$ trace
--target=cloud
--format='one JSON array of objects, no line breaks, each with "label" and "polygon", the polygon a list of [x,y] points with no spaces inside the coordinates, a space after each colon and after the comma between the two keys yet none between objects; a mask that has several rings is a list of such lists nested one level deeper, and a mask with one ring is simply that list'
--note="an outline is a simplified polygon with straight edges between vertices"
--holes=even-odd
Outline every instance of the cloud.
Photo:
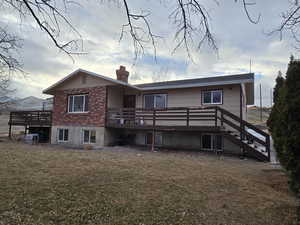
[{"label": "cloud", "polygon": [[[273,86],[278,70],[285,72],[290,54],[295,53],[289,36],[285,36],[284,40],[280,41],[278,36],[269,36],[265,34],[280,23],[280,12],[288,6],[286,1],[258,1],[256,6],[251,7],[250,12],[254,18],[261,13],[262,17],[258,25],[251,24],[247,18],[241,4],[234,1],[223,1],[218,5],[213,1],[203,1],[211,16],[211,26],[219,47],[218,54],[205,47],[199,51],[192,50],[193,61],[188,58],[184,48],[180,48],[172,55],[172,51],[177,44],[174,40],[175,28],[168,20],[170,10],[174,8],[174,2],[170,0],[162,1],[148,1],[132,0],[129,5],[136,12],[140,12],[141,8],[152,12],[149,17],[154,33],[162,35],[164,39],[159,39],[157,43],[157,60],[155,61],[151,45],[146,46],[144,56],[135,61],[132,42],[128,34],[119,42],[121,28],[126,22],[126,17],[123,6],[105,1],[87,1],[80,7],[74,5],[69,9],[68,16],[73,24],[81,34],[84,40],[84,49],[88,53],[74,57],[74,63],[68,56],[57,50],[49,38],[33,25],[33,20],[24,20],[21,24],[11,12],[0,14],[1,21],[0,26],[4,24],[11,30],[19,34],[24,40],[20,58],[28,75],[26,79],[16,77],[14,81],[19,95],[37,95],[45,88],[78,68],[90,70],[100,74],[115,78],[115,71],[119,65],[125,65],[130,72],[130,82],[137,83],[201,77],[240,73],[247,73],[250,69],[250,59],[252,62],[251,71],[256,73],[256,84],[255,91],[257,104],[258,89],[261,82],[264,91],[263,98],[266,105],[270,105],[270,91]],[[68,29],[62,29],[62,37],[69,37]]]}]

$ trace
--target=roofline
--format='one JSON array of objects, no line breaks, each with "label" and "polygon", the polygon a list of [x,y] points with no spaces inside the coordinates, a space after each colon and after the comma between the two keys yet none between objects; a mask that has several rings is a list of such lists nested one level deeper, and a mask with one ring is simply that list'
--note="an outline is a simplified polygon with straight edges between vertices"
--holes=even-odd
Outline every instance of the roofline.
[{"label": "roofline", "polygon": [[189,84],[179,85],[181,84],[175,85],[167,85],[156,87],[144,87],[140,89],[147,91],[145,90],[154,90],[171,89],[187,88],[198,87],[208,86],[225,85],[235,84],[248,83],[253,83],[254,81],[254,79],[240,79],[242,80],[224,81],[220,81],[201,83]]},{"label": "roofline", "polygon": [[[113,83],[132,88],[139,91],[159,90],[168,89],[193,88],[192,87],[214,86],[219,85],[221,85],[242,84],[243,83],[254,83],[254,77],[250,79],[229,80],[225,81],[219,81],[200,83],[194,82],[196,83],[188,84],[168,84],[160,86],[155,87],[139,87],[139,85],[133,85],[105,76],[92,72],[79,68],[73,72],[44,90],[43,91],[42,93],[46,94],[50,94],[49,91],[57,86],[67,80],[71,77],[79,72],[82,72],[87,74],[93,76],[109,81]],[[180,81],[184,81],[188,80],[190,79],[184,79],[186,80],[178,80]],[[248,74],[252,74],[254,75],[254,73],[246,73]],[[233,75],[226,75],[229,76],[235,76]],[[147,83],[150,84],[156,84],[154,83]],[[242,74],[236,74],[239,75],[244,75]],[[225,76],[221,76],[219,77],[223,77]],[[157,82],[160,83],[162,82]],[[144,84],[139,84],[142,85]]]},{"label": "roofline", "polygon": [[65,77],[52,85],[49,87],[43,90],[42,93],[47,94],[48,94],[49,91],[57,86],[67,80],[71,77],[79,72],[82,72],[90,75],[93,76],[104,79],[105,80],[121,85],[129,87],[134,89],[141,90],[141,88],[135,86],[118,80],[105,76],[92,72],[80,68],[74,71],[70,74]]}]

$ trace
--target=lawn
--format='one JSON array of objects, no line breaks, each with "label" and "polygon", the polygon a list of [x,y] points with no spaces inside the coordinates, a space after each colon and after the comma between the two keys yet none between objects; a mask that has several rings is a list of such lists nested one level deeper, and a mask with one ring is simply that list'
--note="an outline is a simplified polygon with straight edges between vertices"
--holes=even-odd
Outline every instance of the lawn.
[{"label": "lawn", "polygon": [[0,225],[20,224],[33,225],[47,224],[82,225],[89,224],[136,225],[167,224],[190,225],[196,224],[227,225],[295,224],[297,201],[287,188],[287,179],[281,168],[265,163],[226,157],[219,158],[213,155],[166,152],[150,152],[121,148],[111,148],[104,150],[91,151],[65,149],[57,147],[43,146],[32,146],[18,143],[0,142]]}]

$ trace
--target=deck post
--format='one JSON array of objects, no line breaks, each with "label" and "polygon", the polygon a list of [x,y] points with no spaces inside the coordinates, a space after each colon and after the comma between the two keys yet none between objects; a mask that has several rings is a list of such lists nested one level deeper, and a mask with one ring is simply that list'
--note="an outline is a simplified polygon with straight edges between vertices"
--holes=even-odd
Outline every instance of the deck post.
[{"label": "deck post", "polygon": [[189,107],[188,109],[187,107],[186,116],[187,116],[186,119],[186,126],[189,127],[190,113]]},{"label": "deck post", "polygon": [[157,110],[153,109],[153,119],[152,117],[153,122],[152,137],[152,143],[151,150],[154,151],[155,139],[155,133],[156,119],[156,111]]},{"label": "deck post", "polygon": [[[243,132],[245,128],[243,122],[243,95],[242,84],[240,84],[240,141],[242,142],[244,138],[244,136]],[[241,146],[242,156],[243,157],[245,157],[245,151],[243,146]]]},{"label": "deck post", "polygon": [[215,107],[215,127],[217,127],[217,107]]}]

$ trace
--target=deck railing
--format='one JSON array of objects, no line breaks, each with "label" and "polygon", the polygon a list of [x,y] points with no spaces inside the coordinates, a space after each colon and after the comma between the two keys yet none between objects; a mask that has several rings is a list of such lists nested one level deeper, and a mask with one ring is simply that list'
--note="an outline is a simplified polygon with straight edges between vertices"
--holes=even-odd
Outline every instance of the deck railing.
[{"label": "deck railing", "polygon": [[10,112],[10,116],[8,124],[11,125],[29,126],[31,125],[50,126],[51,126],[52,118],[52,111],[13,111],[15,112]]},{"label": "deck railing", "polygon": [[107,125],[110,126],[138,127],[145,126],[150,126],[155,127],[160,125],[167,126],[172,126],[176,125],[189,127],[192,126],[200,126],[204,124],[204,123],[209,126],[217,126],[217,118],[216,120],[217,108],[215,107],[205,107],[207,108],[199,107],[173,107],[169,108],[157,109],[133,108],[112,108],[108,109],[107,114]]},{"label": "deck railing", "polygon": [[131,108],[110,108],[107,110],[106,123],[106,127],[125,128],[135,128],[137,129],[147,127],[154,130],[158,127],[164,126],[166,127],[179,126],[191,129],[195,127],[205,126],[226,128],[226,130],[239,134],[241,141],[246,140],[250,140],[257,143],[265,148],[269,159],[270,159],[270,138],[269,134],[265,132],[244,120],[243,120],[238,116],[218,106],[212,106],[210,107],[175,107],[159,109]]}]

